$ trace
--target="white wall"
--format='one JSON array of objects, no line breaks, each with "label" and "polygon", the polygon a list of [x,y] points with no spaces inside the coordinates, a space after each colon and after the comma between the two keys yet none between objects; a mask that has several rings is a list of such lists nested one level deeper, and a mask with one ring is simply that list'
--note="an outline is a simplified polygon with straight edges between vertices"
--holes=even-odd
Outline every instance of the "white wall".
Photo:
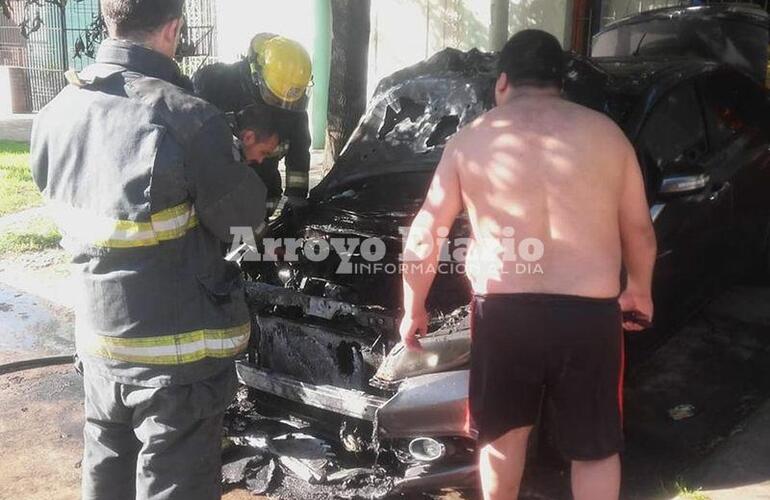
[{"label": "white wall", "polygon": [[0,116],[10,114],[13,112],[13,98],[11,90],[11,83],[10,68],[2,66],[0,66]]},{"label": "white wall", "polygon": [[[489,51],[490,0],[372,0],[371,31],[369,58],[368,90],[370,95],[381,78],[399,69],[421,61],[447,46],[465,50],[475,47]],[[528,28],[538,28],[552,33],[566,45],[569,31],[568,27],[571,17],[568,0],[509,0],[509,34]]]},{"label": "white wall", "polygon": [[530,28],[536,28],[544,30],[557,37],[565,47],[569,46],[571,15],[571,3],[567,0],[510,0],[509,5],[509,34],[512,35],[519,30]]},{"label": "white wall", "polygon": [[[217,61],[228,63],[237,61],[247,53],[251,38],[257,33],[270,32],[290,38],[301,43],[312,57],[314,31],[313,0],[217,0],[216,5],[218,52]],[[312,101],[308,107],[310,123],[313,123],[313,106]],[[311,101],[314,94],[311,93]]]},{"label": "white wall", "polygon": [[219,60],[223,62],[235,62],[239,56],[246,53],[250,39],[257,33],[268,32],[279,34],[298,41],[312,54],[314,27],[312,0],[219,0],[216,2],[217,14]]}]

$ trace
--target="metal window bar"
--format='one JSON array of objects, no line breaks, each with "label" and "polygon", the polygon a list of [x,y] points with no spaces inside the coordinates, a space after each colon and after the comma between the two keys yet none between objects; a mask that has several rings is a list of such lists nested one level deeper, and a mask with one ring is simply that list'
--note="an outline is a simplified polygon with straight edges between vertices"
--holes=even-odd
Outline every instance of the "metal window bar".
[{"label": "metal window bar", "polygon": [[[15,74],[22,80],[16,88],[23,90],[24,107],[26,111],[38,111],[67,85],[63,75],[66,70],[71,68],[79,70],[92,63],[93,59],[84,54],[76,57],[74,48],[78,40],[83,40],[86,29],[99,14],[99,0],[69,0],[64,8],[51,4],[39,2],[26,6],[24,0],[12,0],[13,13],[10,21],[0,14],[0,65],[19,69]],[[216,58],[216,21],[214,0],[187,0],[186,5],[187,39],[191,46],[190,55],[182,59],[180,66],[185,74],[192,74],[200,65],[211,62]],[[26,38],[22,36],[19,25],[26,17],[31,23],[36,19],[40,19],[41,25]]]}]

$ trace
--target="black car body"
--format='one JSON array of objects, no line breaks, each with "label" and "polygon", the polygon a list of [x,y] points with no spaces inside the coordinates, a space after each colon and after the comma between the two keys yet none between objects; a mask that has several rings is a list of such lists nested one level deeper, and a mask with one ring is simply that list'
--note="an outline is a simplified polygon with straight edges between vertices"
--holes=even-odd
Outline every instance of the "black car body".
[{"label": "black car body", "polygon": [[[472,483],[475,430],[468,427],[466,405],[469,350],[468,310],[469,286],[462,273],[440,274],[427,301],[433,318],[423,354],[408,352],[398,342],[397,326],[400,315],[400,275],[386,270],[338,273],[341,258],[334,251],[321,261],[301,255],[298,262],[272,261],[244,262],[248,299],[255,321],[251,358],[238,364],[240,377],[246,384],[293,409],[339,425],[341,440],[350,452],[363,452],[373,448],[393,454],[398,488],[428,488]],[[735,272],[732,264],[754,264],[763,258],[770,211],[770,145],[767,102],[762,86],[741,70],[715,62],[690,58],[639,57],[588,59],[570,54],[564,97],[605,113],[620,125],[635,146],[642,167],[659,245],[654,287],[659,331],[689,312],[724,273]],[[383,264],[398,263],[402,242],[399,227],[408,226],[421,203],[447,137],[492,106],[495,55],[475,51],[461,52],[447,48],[427,61],[398,72],[380,83],[363,119],[333,169],[312,192],[309,207],[283,214],[271,223],[271,237],[318,241],[334,237],[381,238],[387,246]],[[457,236],[468,235],[467,219],[460,217],[451,231]],[[349,260],[366,265],[360,254],[352,253]]]},{"label": "black car body", "polygon": [[593,37],[591,48],[591,57],[670,57],[674,56],[718,61],[732,66],[748,74],[760,82],[764,82],[767,70],[768,24],[768,12],[757,5],[731,2],[689,7],[679,6],[656,9],[618,20],[608,25]]}]

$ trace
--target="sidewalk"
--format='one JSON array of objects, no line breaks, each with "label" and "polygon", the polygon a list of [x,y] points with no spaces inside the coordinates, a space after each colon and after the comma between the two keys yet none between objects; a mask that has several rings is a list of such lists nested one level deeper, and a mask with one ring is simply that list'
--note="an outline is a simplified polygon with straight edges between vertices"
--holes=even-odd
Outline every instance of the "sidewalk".
[{"label": "sidewalk", "polygon": [[701,488],[702,494],[712,500],[770,500],[770,401],[755,412],[740,428],[701,463],[686,474],[686,481],[688,485]]},{"label": "sidewalk", "polygon": [[14,114],[12,115],[0,115],[0,140],[5,140],[25,142],[29,142],[34,114]]}]

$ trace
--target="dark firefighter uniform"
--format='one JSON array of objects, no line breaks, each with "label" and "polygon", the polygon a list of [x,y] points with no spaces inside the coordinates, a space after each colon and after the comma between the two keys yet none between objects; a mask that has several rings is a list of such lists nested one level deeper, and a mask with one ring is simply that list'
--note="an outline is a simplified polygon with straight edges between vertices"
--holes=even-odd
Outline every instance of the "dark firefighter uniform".
[{"label": "dark firefighter uniform", "polygon": [[[254,167],[268,189],[268,213],[273,213],[283,193],[287,196],[289,204],[294,200],[304,200],[308,195],[309,169],[311,140],[309,130],[306,91],[311,74],[309,58],[298,43],[273,34],[259,34],[252,41],[248,57],[232,64],[217,63],[203,67],[195,73],[192,80],[196,93],[226,113],[237,113],[251,105],[265,106],[271,111],[277,124],[281,143],[275,153]],[[286,176],[286,190],[282,189],[278,165],[281,158],[285,158]]]},{"label": "dark firefighter uniform", "polygon": [[67,77],[71,83],[39,113],[33,129],[31,165],[34,179],[46,197],[63,236],[62,245],[72,254],[81,301],[76,310],[76,342],[84,374],[86,423],[84,428],[83,497],[105,499],[164,498],[209,499],[220,498],[220,450],[223,411],[236,390],[233,357],[245,348],[251,331],[239,269],[221,258],[220,242],[230,241],[231,226],[259,226],[264,219],[266,189],[251,169],[232,160],[232,134],[220,110],[193,95],[188,82],[171,59],[128,41],[105,40],[100,47],[95,64]]}]

